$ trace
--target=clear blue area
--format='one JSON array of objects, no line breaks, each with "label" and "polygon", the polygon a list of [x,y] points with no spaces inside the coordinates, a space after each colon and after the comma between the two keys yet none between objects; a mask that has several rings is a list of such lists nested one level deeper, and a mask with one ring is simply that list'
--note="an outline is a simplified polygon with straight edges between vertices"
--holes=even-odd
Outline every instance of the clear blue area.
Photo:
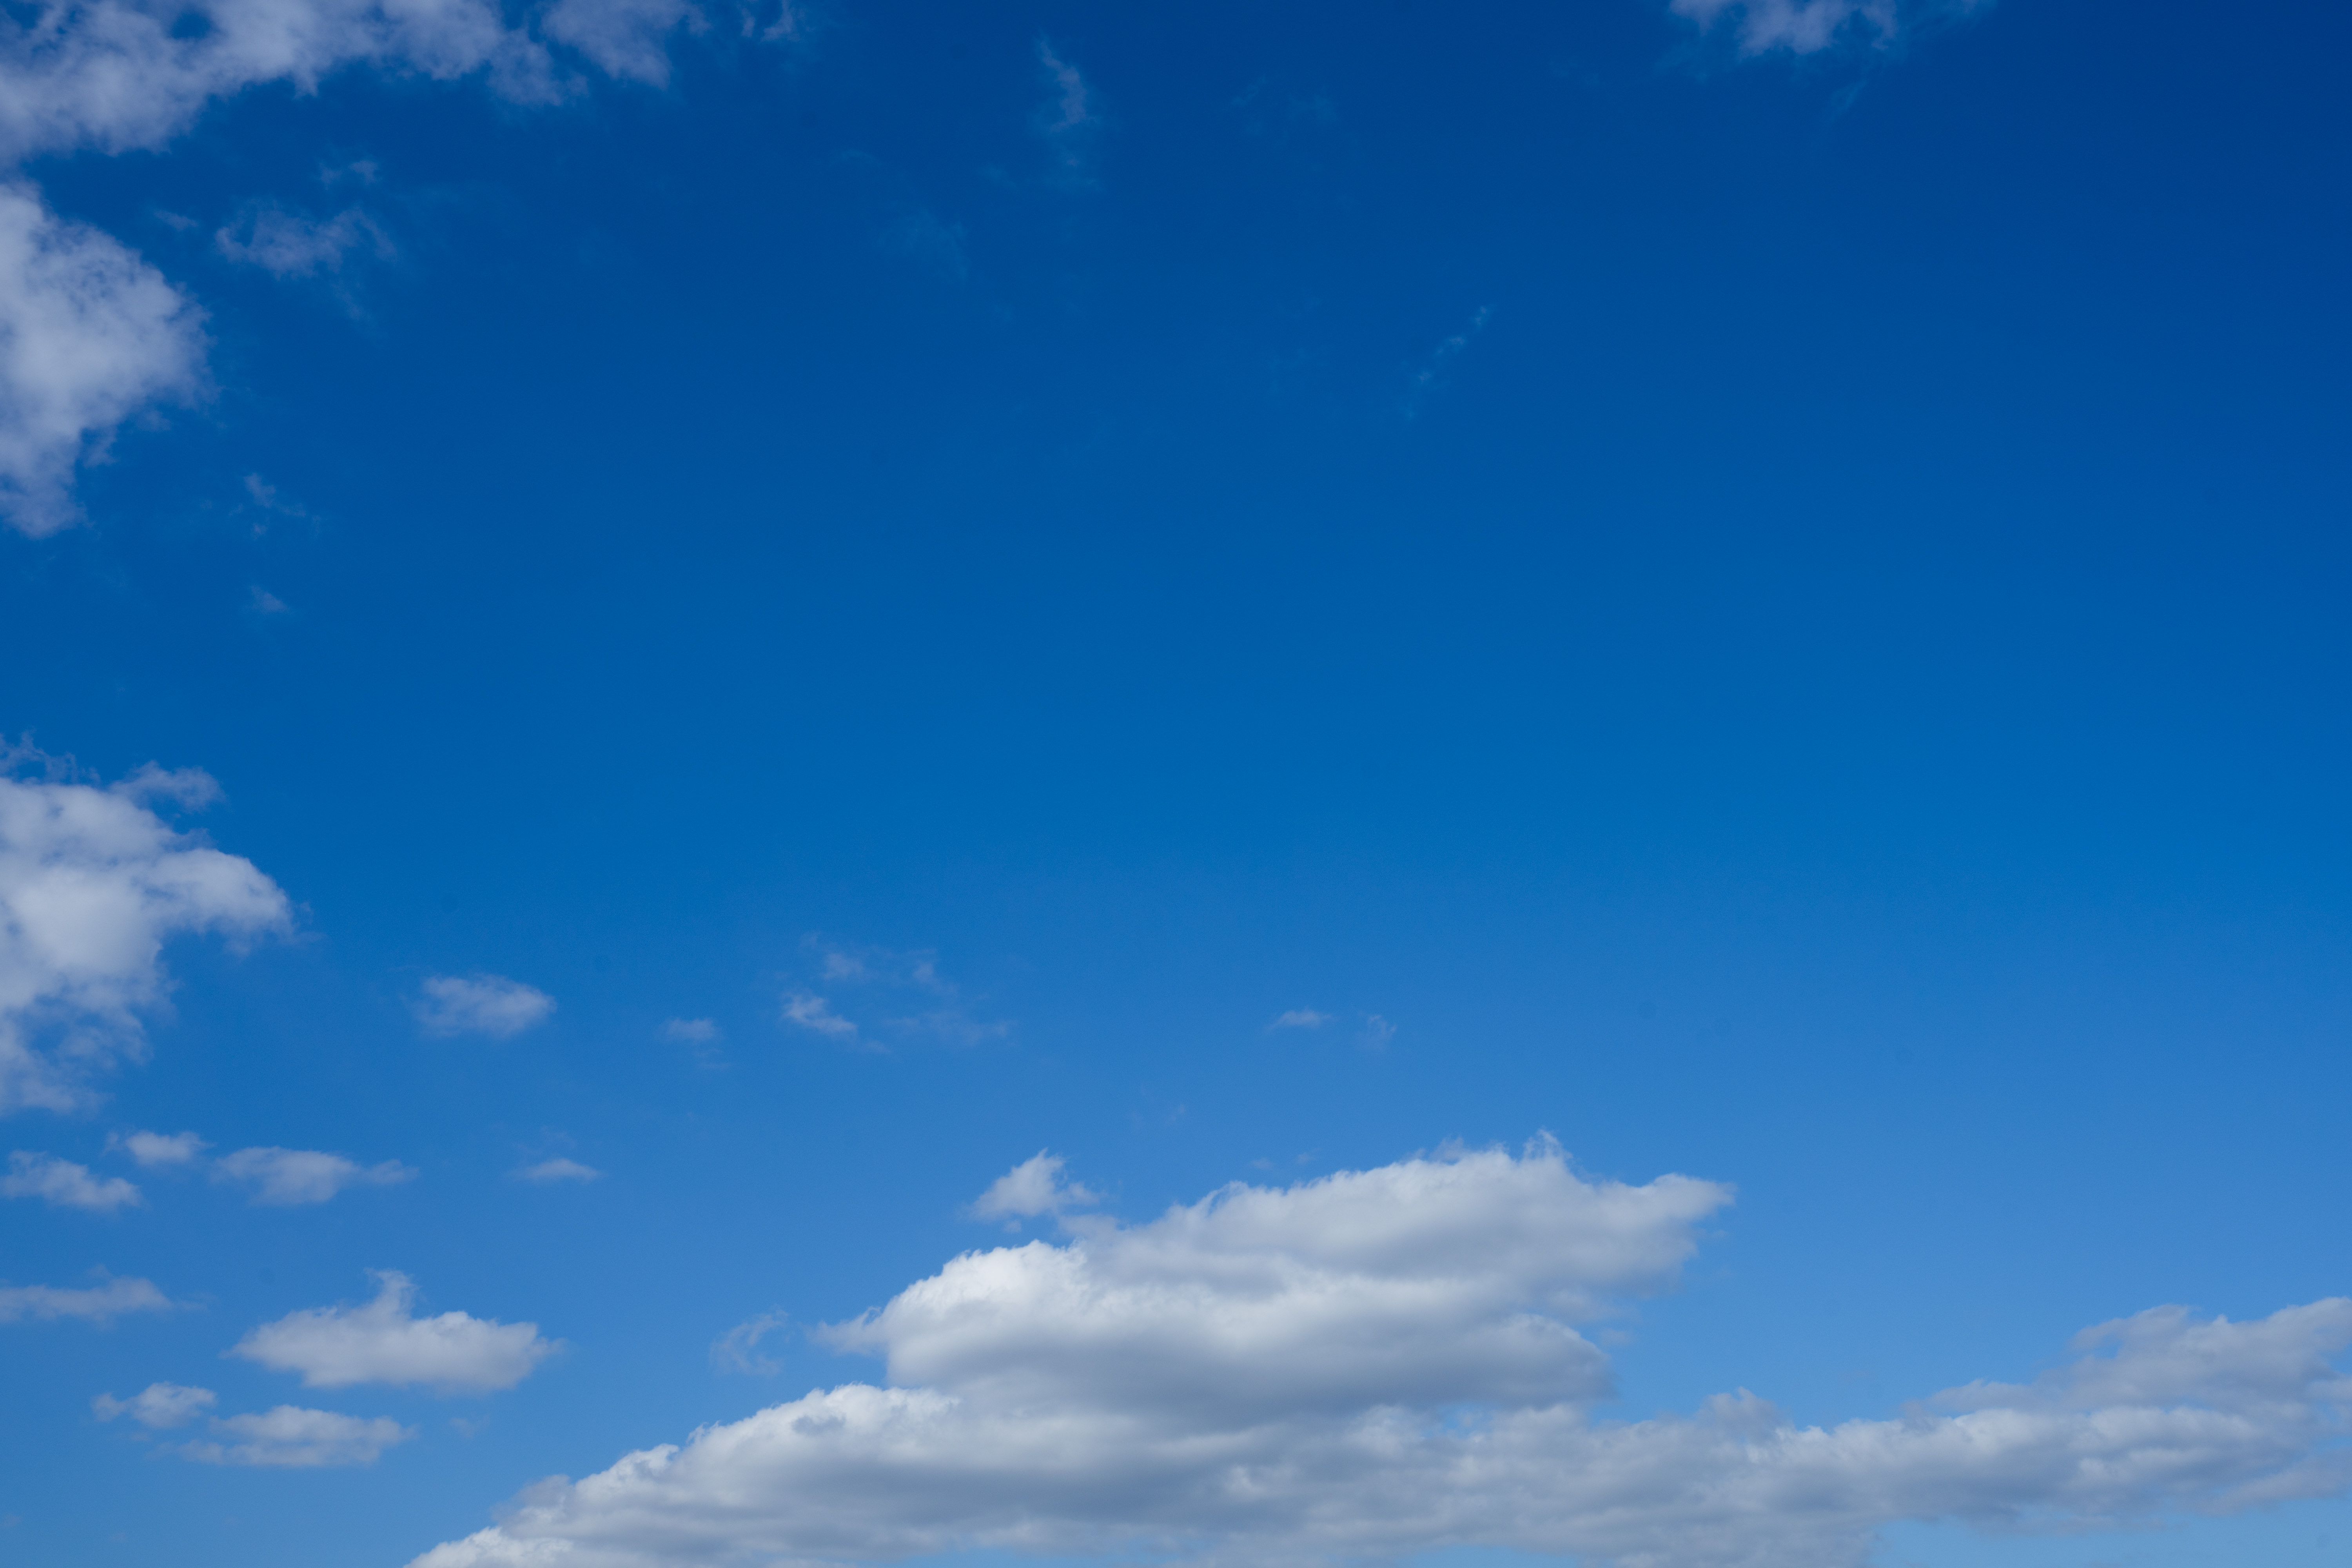
[{"label": "clear blue area", "polygon": [[[91,527],[0,544],[0,721],[111,778],[149,759],[209,769],[230,797],[204,824],[301,904],[301,941],[173,949],[173,1009],[93,1117],[19,1116],[6,1137],[96,1165],[119,1127],[406,1160],[417,1180],[306,1209],[252,1208],[206,1181],[142,1176],[151,1205],[113,1216],[5,1205],[4,1276],[64,1285],[102,1264],[204,1303],[170,1318],[0,1330],[0,1558],[29,1567],[381,1568],[479,1527],[518,1489],[877,1368],[780,1333],[772,1378],[715,1372],[709,1343],[755,1312],[845,1318],[995,1236],[961,1206],[1041,1147],[1135,1218],[1213,1189],[1551,1131],[1596,1174],[1720,1178],[1741,1194],[1676,1294],[1629,1322],[1615,1415],[1640,1416],[1748,1386],[1809,1423],[1876,1415],[1970,1378],[2028,1378],[2084,1326],[2169,1301],[2247,1318],[2352,1289],[2352,729],[2348,17],[2336,6],[2016,0],[1888,57],[1737,59],[1649,5],[844,5],[800,47],[686,39],[668,90],[606,83],[555,110],[364,73],[236,98],[166,152],[38,163],[50,201],[131,242],[209,309],[216,400],[121,437],[80,486]],[[367,1268],[406,1270],[432,1306],[539,1323],[568,1350],[510,1394],[350,1397],[425,1430],[368,1470],[234,1471],[152,1458],[88,1401],[168,1378],[245,1410],[299,1397],[289,1379],[218,1355],[254,1322],[367,1292]],[[2352,1562],[2352,1508],[2327,1503],[2163,1535],[1997,1541],[1906,1528],[1882,1561],[1944,1568]],[[811,937],[937,955],[980,1039],[908,1032],[874,1054],[783,1024],[782,994],[816,986]],[[256,198],[325,213],[320,159],[371,159],[398,257],[310,284],[230,267],[207,237]],[[548,990],[553,1021],[511,1040],[420,1039],[407,1003],[423,974],[484,970]],[[1074,168],[1040,135],[1042,36],[1084,69],[1103,121]],[[559,1153],[608,1174],[551,1191],[507,1173]],[[709,1016],[724,1037],[704,1051],[659,1037],[665,1018]]]}]

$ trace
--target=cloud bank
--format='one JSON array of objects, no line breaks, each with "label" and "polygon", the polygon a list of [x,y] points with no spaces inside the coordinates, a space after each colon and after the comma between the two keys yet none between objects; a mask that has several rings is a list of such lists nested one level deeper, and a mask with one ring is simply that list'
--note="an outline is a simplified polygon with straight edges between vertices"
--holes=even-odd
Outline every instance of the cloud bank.
[{"label": "cloud bank", "polygon": [[[165,940],[183,933],[217,932],[237,941],[289,929],[292,921],[286,894],[247,860],[218,851],[169,826],[147,804],[160,796],[199,806],[218,793],[208,777],[194,770],[169,773],[151,767],[110,787],[0,776],[0,1113],[32,1107],[69,1110],[88,1102],[89,1078],[145,1048],[140,1014],[161,1004],[168,988],[160,956]],[[22,763],[26,753],[8,753],[0,764]]]},{"label": "cloud bank", "polygon": [[503,1323],[453,1311],[425,1319],[411,1313],[415,1289],[406,1275],[387,1271],[376,1274],[378,1295],[369,1303],[300,1310],[249,1331],[229,1353],[277,1370],[299,1373],[307,1387],[340,1387],[361,1384],[423,1384],[443,1393],[496,1391],[518,1384],[560,1345],[541,1336],[536,1323]]},{"label": "cloud bank", "polygon": [[2330,1363],[2352,1340],[2352,1300],[2327,1300],[2242,1324],[2165,1308],[2090,1331],[2075,1361],[2029,1384],[1971,1384],[1894,1419],[1801,1428],[1746,1392],[1711,1399],[1696,1415],[1616,1424],[1590,1414],[1610,1390],[1607,1362],[1578,1327],[1672,1284],[1728,1188],[1676,1175],[1635,1186],[1581,1178],[1555,1146],[1539,1142],[1519,1156],[1492,1151],[1413,1160],[1277,1190],[1235,1185],[1139,1226],[1087,1223],[1072,1240],[971,1253],[824,1338],[884,1358],[887,1385],[847,1384],[626,1457],[599,1475],[531,1488],[497,1526],[425,1553],[412,1568],[645,1568],[895,1558],[977,1546],[1053,1554],[1134,1551],[1203,1558],[1392,1557],[1453,1544],[1487,1544],[1640,1568],[1857,1568],[1877,1527],[1902,1519],[1961,1519],[2012,1529],[2142,1521],[2175,1509],[2221,1510],[2341,1490],[2352,1478],[2342,1423],[2352,1384]]}]

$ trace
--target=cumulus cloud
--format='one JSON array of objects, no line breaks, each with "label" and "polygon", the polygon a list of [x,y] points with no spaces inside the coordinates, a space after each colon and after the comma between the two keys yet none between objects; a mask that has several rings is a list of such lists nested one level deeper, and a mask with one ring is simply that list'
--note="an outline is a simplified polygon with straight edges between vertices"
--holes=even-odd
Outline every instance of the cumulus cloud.
[{"label": "cumulus cloud", "polygon": [[89,1288],[19,1287],[0,1286],[0,1324],[28,1321],[47,1321],[70,1319],[102,1325],[119,1316],[134,1312],[170,1310],[173,1305],[156,1286],[142,1278],[116,1278]]},{"label": "cumulus cloud", "polygon": [[70,491],[77,466],[103,455],[111,434],[136,411],[159,402],[192,402],[204,388],[202,311],[151,266],[102,231],[57,216],[32,186],[0,181],[0,515],[26,534],[44,536],[79,520]]},{"label": "cumulus cloud", "polygon": [[1958,19],[1990,5],[1990,0],[1670,0],[1670,11],[1696,24],[1703,32],[1729,25],[1742,54],[1757,55],[1782,49],[1797,55],[1814,54],[1842,44],[1880,48],[1894,46],[1907,30]]},{"label": "cumulus cloud", "polygon": [[168,1135],[144,1131],[110,1134],[107,1142],[107,1150],[127,1152],[137,1165],[146,1169],[184,1167],[194,1163],[210,1145],[192,1131]]},{"label": "cumulus cloud", "polygon": [[981,1218],[1031,1217],[1045,1214],[1060,1215],[1070,1209],[1094,1207],[1102,1202],[1101,1196],[1079,1184],[1064,1182],[1061,1175],[1066,1161],[1043,1150],[994,1182],[972,1205],[972,1214]]},{"label": "cumulus cloud", "polygon": [[415,1430],[389,1418],[367,1418],[282,1405],[265,1413],[240,1415],[212,1422],[212,1432],[229,1441],[199,1441],[180,1446],[178,1452],[190,1459],[219,1465],[274,1468],[321,1468],[371,1465],[385,1449],[415,1437]]},{"label": "cumulus cloud", "polygon": [[355,206],[325,220],[307,218],[269,203],[249,209],[237,222],[216,231],[215,246],[227,259],[260,268],[279,278],[306,278],[339,271],[351,253],[363,248],[380,259],[388,259],[395,253],[389,234],[366,212]]},{"label": "cumulus cloud", "polygon": [[276,1370],[299,1373],[307,1387],[338,1387],[368,1383],[429,1386],[440,1393],[496,1391],[515,1386],[560,1345],[541,1336],[536,1323],[504,1323],[452,1310],[429,1319],[412,1314],[415,1289],[405,1274],[377,1272],[378,1294],[370,1303],[299,1310],[248,1332],[229,1352]]},{"label": "cumulus cloud", "polygon": [[152,1431],[181,1426],[202,1417],[216,1402],[216,1394],[210,1389],[157,1382],[125,1401],[102,1393],[92,1400],[92,1409],[100,1421],[110,1421],[125,1415]]},{"label": "cumulus cloud", "polygon": [[124,1178],[98,1178],[86,1166],[45,1153],[19,1151],[11,1153],[8,1175],[0,1178],[0,1196],[40,1198],[52,1206],[107,1212],[144,1203],[138,1187]]},{"label": "cumulus cloud", "polygon": [[348,1187],[393,1185],[413,1179],[417,1172],[397,1161],[386,1161],[366,1168],[341,1155],[325,1152],[255,1146],[225,1155],[214,1165],[215,1180],[248,1186],[253,1205],[263,1206],[294,1206],[326,1203]]},{"label": "cumulus cloud", "polygon": [[469,977],[430,976],[422,983],[422,996],[413,1005],[421,1026],[430,1035],[481,1034],[496,1038],[509,1038],[542,1022],[557,1005],[550,995],[530,985],[503,976],[478,973]]},{"label": "cumulus cloud", "polygon": [[[151,807],[163,799],[198,807],[217,795],[217,786],[198,770],[170,772],[151,767],[107,790],[79,783],[0,777],[0,1112],[29,1107],[70,1110],[89,1100],[89,1077],[144,1048],[140,1013],[159,1005],[168,991],[161,949],[174,934],[215,931],[238,940],[285,930],[291,924],[286,895],[247,860],[220,852],[170,826]],[[22,763],[30,753],[0,753],[0,764]]]},{"label": "cumulus cloud", "polygon": [[557,1183],[588,1183],[600,1179],[603,1173],[593,1167],[568,1158],[555,1157],[518,1170],[514,1174],[519,1179],[541,1184],[550,1184]]},{"label": "cumulus cloud", "polygon": [[2342,1432],[2352,1384],[2332,1363],[2352,1340],[2352,1300],[2327,1300],[2244,1324],[2164,1310],[2092,1331],[2073,1363],[2026,1384],[1970,1384],[1889,1419],[1801,1427],[1750,1394],[1719,1395],[1692,1415],[1607,1423],[1591,1413],[1610,1386],[1607,1362],[1577,1326],[1670,1285],[1728,1189],[1678,1175],[1636,1186],[1580,1177],[1556,1147],[1540,1142],[1517,1157],[1493,1151],[1418,1159],[1279,1189],[1234,1185],[1149,1223],[965,1256],[825,1338],[885,1358],[887,1385],[848,1384],[631,1455],[597,1476],[534,1486],[495,1527],[427,1552],[412,1568],[672,1568],[797,1559],[878,1560],[976,1547],[1051,1555],[1118,1552],[1234,1559],[1394,1557],[1475,1543],[1638,1568],[1861,1568],[1876,1529],[1899,1519],[1959,1519],[2011,1530],[2147,1521],[2174,1508],[2221,1510],[2341,1490],[2352,1478]]}]

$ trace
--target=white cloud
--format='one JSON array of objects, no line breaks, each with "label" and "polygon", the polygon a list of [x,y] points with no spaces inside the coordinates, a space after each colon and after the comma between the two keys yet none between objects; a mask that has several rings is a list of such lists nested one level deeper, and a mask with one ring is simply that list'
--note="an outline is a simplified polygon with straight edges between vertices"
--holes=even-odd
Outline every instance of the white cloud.
[{"label": "white cloud", "polygon": [[366,212],[355,206],[325,220],[309,219],[266,203],[250,209],[235,224],[218,229],[214,239],[218,251],[230,260],[259,267],[278,278],[304,278],[340,270],[349,254],[363,247],[380,259],[388,259],[395,253],[388,233]]},{"label": "white cloud", "polygon": [[282,1405],[264,1413],[241,1415],[212,1422],[212,1431],[233,1441],[190,1442],[177,1450],[190,1459],[219,1465],[279,1468],[319,1468],[371,1465],[385,1449],[415,1437],[415,1431],[389,1418],[370,1419]]},{"label": "white cloud", "polygon": [[1907,30],[1960,18],[1990,5],[1990,0],[1668,0],[1671,12],[1696,23],[1703,32],[1734,20],[1738,47],[1743,54],[1755,55],[1781,49],[1801,55],[1816,53],[1843,43],[1872,47],[1892,47]]},{"label": "white cloud", "polygon": [[215,1163],[215,1179],[250,1186],[253,1205],[263,1206],[291,1206],[326,1203],[349,1187],[393,1185],[413,1179],[417,1172],[397,1161],[386,1161],[367,1168],[341,1155],[325,1152],[256,1146],[234,1152]]},{"label": "white cloud", "polygon": [[563,1157],[555,1157],[519,1170],[513,1174],[519,1179],[542,1184],[564,1182],[588,1183],[600,1179],[604,1173],[583,1163]]},{"label": "white cloud", "polygon": [[110,1134],[107,1150],[126,1152],[137,1165],[147,1169],[184,1167],[194,1163],[209,1144],[192,1131],[171,1135],[135,1130],[129,1133]]},{"label": "white cloud", "polygon": [[300,1310],[249,1331],[229,1352],[277,1370],[299,1373],[307,1387],[338,1387],[364,1383],[429,1385],[440,1393],[499,1390],[515,1386],[560,1345],[541,1336],[535,1323],[503,1323],[453,1311],[425,1319],[411,1314],[415,1289],[405,1275],[387,1270],[375,1274],[379,1294],[369,1303]]},{"label": "white cloud", "polygon": [[423,1555],[412,1568],[689,1568],[776,1559],[877,1560],[978,1547],[1048,1556],[1115,1552],[1228,1561],[1381,1558],[1474,1543],[1642,1568],[1861,1568],[1876,1529],[1898,1519],[1961,1519],[1998,1528],[2068,1530],[2333,1493],[2352,1481],[2352,1454],[2340,1442],[2352,1383],[2330,1364],[2352,1340],[2352,1300],[2325,1301],[2245,1324],[2160,1310],[2093,1331],[2079,1360],[2026,1386],[1970,1384],[1893,1418],[1801,1428],[1747,1393],[1711,1399],[1696,1415],[1602,1423],[1589,1410],[1609,1389],[1606,1361],[1575,1326],[1673,1282],[1703,1223],[1730,1199],[1723,1186],[1675,1176],[1636,1186],[1581,1179],[1552,1145],[1516,1157],[1492,1152],[1410,1161],[1276,1190],[1234,1186],[1150,1223],[961,1257],[877,1311],[827,1331],[836,1344],[884,1355],[890,1385],[845,1384],[631,1455],[598,1476],[532,1487],[494,1527]]},{"label": "white cloud", "polygon": [[0,517],[36,538],[70,525],[81,515],[69,492],[75,469],[83,461],[101,458],[113,431],[137,411],[157,402],[192,402],[204,389],[202,311],[152,267],[110,236],[52,214],[35,188],[20,183],[0,183]]},{"label": "white cloud", "polygon": [[1268,1026],[1268,1029],[1302,1028],[1319,1028],[1331,1021],[1331,1016],[1310,1008],[1297,1008],[1283,1012]]},{"label": "white cloud", "polygon": [[660,87],[667,85],[670,68],[667,38],[683,23],[701,23],[700,13],[684,0],[558,0],[543,15],[541,25],[547,35],[579,50],[613,76]]},{"label": "white cloud", "polygon": [[1061,1175],[1066,1161],[1043,1151],[1001,1177],[972,1205],[971,1212],[980,1218],[1030,1217],[1049,1213],[1058,1215],[1069,1209],[1093,1207],[1102,1203],[1102,1197],[1081,1184],[1063,1182]]},{"label": "white cloud", "polygon": [[157,1382],[125,1401],[102,1393],[92,1400],[92,1409],[100,1421],[110,1421],[126,1415],[151,1431],[182,1426],[203,1416],[216,1402],[216,1394],[210,1389]]},{"label": "white cloud", "polygon": [[854,1023],[834,1012],[828,1000],[821,995],[795,991],[787,994],[783,999],[782,1015],[784,1021],[834,1038],[855,1040],[859,1031]]},{"label": "white cloud", "polygon": [[774,1375],[782,1370],[782,1361],[759,1353],[758,1347],[761,1340],[789,1324],[789,1316],[779,1310],[757,1315],[736,1325],[711,1346],[710,1354],[713,1366],[719,1371],[761,1376]]},{"label": "white cloud", "polygon": [[708,1018],[670,1018],[664,1023],[660,1030],[661,1037],[668,1042],[697,1045],[713,1044],[721,1037],[721,1031],[714,1020]]},{"label": "white cloud", "polygon": [[86,1166],[45,1153],[18,1151],[10,1155],[8,1175],[0,1178],[0,1195],[14,1197],[38,1197],[53,1206],[107,1212],[144,1204],[138,1187],[124,1178],[98,1178]]},{"label": "white cloud", "polygon": [[[180,933],[218,931],[238,940],[289,928],[290,909],[283,892],[247,859],[226,855],[170,827],[148,805],[163,798],[199,806],[218,792],[198,770],[169,772],[150,766],[108,790],[77,783],[0,778],[0,1112],[28,1107],[70,1110],[89,1100],[89,1076],[144,1048],[139,1013],[161,1003],[168,988],[160,955],[165,940]],[[0,765],[20,763],[29,753],[0,753]]]},{"label": "white cloud", "polygon": [[556,1008],[554,999],[536,988],[503,976],[478,973],[469,977],[430,976],[422,984],[423,996],[413,1005],[419,1022],[427,1034],[441,1036],[472,1033],[500,1038],[510,1037],[541,1023]]},{"label": "white cloud", "polygon": [[173,1304],[151,1281],[137,1278],[115,1278],[90,1288],[59,1288],[41,1286],[0,1287],[0,1323],[70,1319],[103,1324],[124,1313],[170,1310]]}]

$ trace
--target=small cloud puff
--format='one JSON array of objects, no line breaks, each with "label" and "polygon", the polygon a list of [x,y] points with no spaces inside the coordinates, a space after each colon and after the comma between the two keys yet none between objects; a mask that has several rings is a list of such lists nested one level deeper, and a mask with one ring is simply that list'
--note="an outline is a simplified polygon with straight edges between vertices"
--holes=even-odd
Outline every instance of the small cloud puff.
[{"label": "small cloud puff", "polygon": [[213,1422],[212,1431],[233,1441],[192,1442],[179,1447],[178,1453],[194,1461],[227,1466],[305,1468],[371,1465],[386,1449],[415,1437],[415,1430],[389,1418],[367,1418],[282,1405],[264,1413],[241,1415]]},{"label": "small cloud puff", "polygon": [[1049,1213],[1058,1216],[1067,1210],[1097,1206],[1103,1200],[1101,1195],[1077,1184],[1062,1182],[1061,1173],[1066,1162],[1061,1157],[1044,1151],[1020,1164],[992,1184],[971,1206],[973,1215],[985,1219],[1031,1217]]},{"label": "small cloud puff", "polygon": [[124,1401],[104,1393],[93,1398],[92,1408],[99,1420],[110,1422],[125,1415],[152,1431],[182,1426],[203,1416],[216,1402],[216,1394],[209,1389],[157,1382]]},{"label": "small cloud puff", "polygon": [[423,1319],[411,1312],[416,1291],[407,1276],[395,1271],[375,1272],[379,1294],[367,1304],[299,1310],[249,1331],[228,1353],[277,1370],[299,1373],[309,1387],[338,1387],[368,1383],[430,1386],[439,1393],[497,1391],[515,1386],[561,1345],[541,1336],[535,1322],[504,1323],[456,1311]]},{"label": "small cloud puff", "polygon": [[1332,1016],[1311,1008],[1294,1008],[1282,1013],[1267,1026],[1269,1030],[1291,1028],[1319,1028],[1331,1021]]},{"label": "small cloud puff", "polygon": [[83,1165],[45,1153],[18,1151],[10,1154],[10,1173],[0,1180],[0,1196],[40,1198],[50,1205],[107,1213],[145,1202],[138,1187],[123,1178],[98,1178]]},{"label": "small cloud puff", "polygon": [[600,1179],[604,1173],[583,1163],[563,1157],[555,1157],[514,1172],[515,1178],[543,1185],[565,1182],[589,1183]]},{"label": "small cloud puff", "polygon": [[117,1316],[132,1312],[171,1310],[173,1305],[156,1286],[142,1278],[109,1279],[97,1287],[72,1289],[40,1286],[0,1287],[0,1324],[26,1321],[47,1321],[68,1319],[104,1325]]},{"label": "small cloud puff", "polygon": [[363,1185],[383,1186],[404,1183],[418,1174],[415,1170],[394,1160],[366,1168],[343,1156],[327,1152],[255,1146],[222,1157],[215,1165],[215,1180],[247,1185],[252,1189],[251,1202],[257,1206],[292,1206],[327,1203],[346,1188]]},{"label": "small cloud puff", "polygon": [[144,1131],[110,1134],[106,1146],[109,1151],[126,1152],[138,1166],[148,1169],[185,1167],[197,1162],[209,1144],[192,1131],[170,1135]]},{"label": "small cloud puff", "polygon": [[557,1006],[552,997],[530,985],[499,975],[478,973],[467,977],[442,975],[429,976],[421,984],[422,996],[412,1005],[421,1026],[430,1036],[478,1034],[496,1038],[509,1038],[542,1022]]}]

